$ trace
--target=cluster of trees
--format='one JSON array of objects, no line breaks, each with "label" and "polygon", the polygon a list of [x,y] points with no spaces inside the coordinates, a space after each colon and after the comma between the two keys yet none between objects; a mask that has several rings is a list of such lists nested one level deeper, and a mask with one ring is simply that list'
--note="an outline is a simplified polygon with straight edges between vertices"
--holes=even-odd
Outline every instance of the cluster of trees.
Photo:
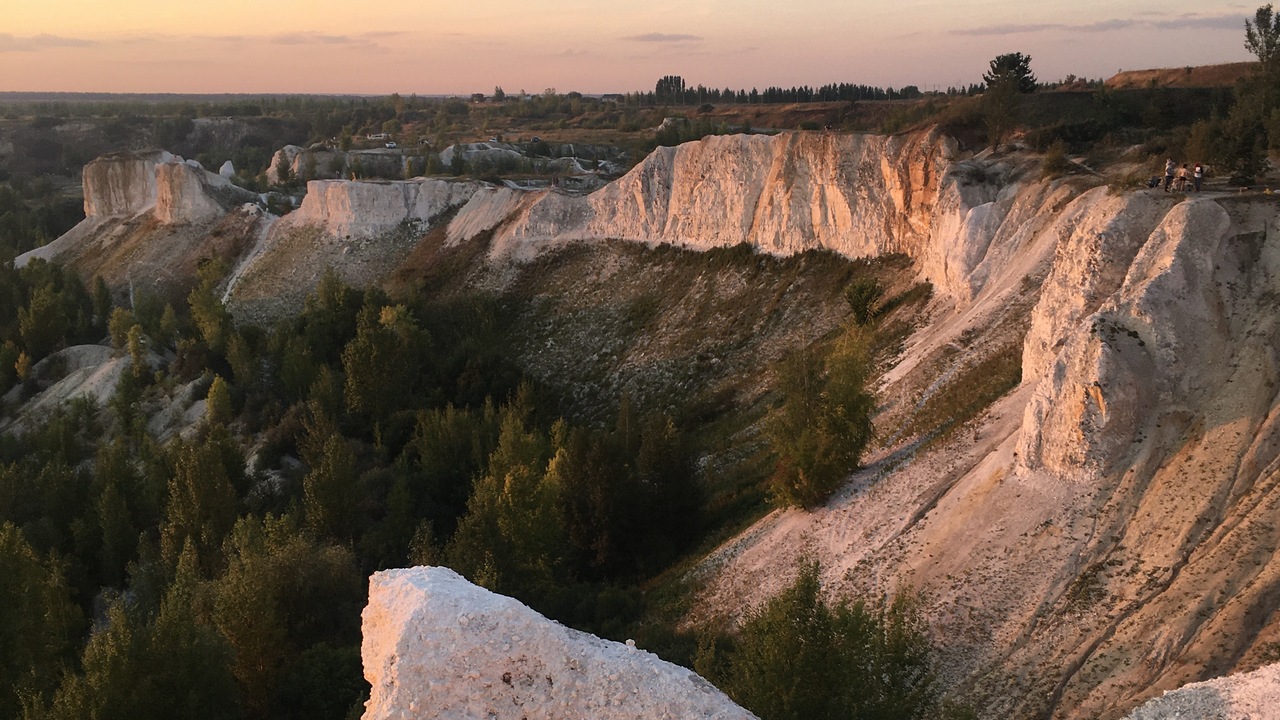
[{"label": "cluster of trees", "polygon": [[18,255],[55,239],[79,222],[84,216],[82,203],[60,198],[50,181],[46,178],[32,183],[20,182],[0,184],[0,263],[8,262]]},{"label": "cluster of trees", "polygon": [[1220,172],[1227,175],[1234,184],[1248,185],[1266,172],[1270,154],[1280,151],[1280,14],[1274,13],[1271,3],[1257,9],[1253,18],[1245,22],[1245,47],[1260,60],[1258,73],[1241,81],[1236,90],[1234,102],[1225,116],[1209,118],[1196,123],[1191,129],[1187,151],[1198,158],[1204,158]]},{"label": "cluster of trees", "polygon": [[[706,103],[741,104],[797,103],[872,100],[899,100],[920,98],[924,95],[917,86],[910,85],[897,89],[849,83],[832,83],[816,88],[805,85],[786,88],[771,86],[762,90],[756,89],[707,88],[702,85],[689,86],[681,76],[669,75],[658,79],[653,92],[632,92],[623,97],[623,105],[646,106],[677,105],[698,105]],[[976,85],[969,88],[949,88],[946,94],[964,94],[977,91]]]},{"label": "cluster of trees", "polygon": [[101,283],[96,283],[91,295],[77,275],[37,258],[18,271],[11,263],[0,264],[0,395],[20,382],[34,381],[35,365],[52,352],[65,345],[99,340],[105,332],[111,306],[110,295]]},{"label": "cluster of trees", "polygon": [[[357,628],[365,578],[371,570],[417,562],[447,562],[481,584],[525,599],[555,617],[590,627],[619,622],[617,587],[661,570],[698,536],[702,501],[691,450],[671,418],[621,406],[613,428],[574,426],[539,408],[536,392],[502,356],[502,311],[491,301],[393,301],[378,290],[356,291],[328,273],[299,316],[268,331],[234,325],[215,293],[226,266],[209,260],[181,311],[153,297],[127,309],[81,289],[74,275],[41,261],[7,274],[1,328],[6,346],[37,359],[63,346],[108,337],[125,363],[114,395],[105,409],[85,400],[20,435],[0,435],[0,566],[25,582],[0,590],[0,634],[18,641],[0,652],[0,715],[31,717],[343,717],[361,698]],[[161,445],[146,428],[154,409],[182,384],[204,389],[207,416],[196,434]],[[246,467],[246,445],[262,437],[256,466]],[[25,367],[6,355],[4,367]]]},{"label": "cluster of trees", "polygon": [[940,706],[931,649],[918,599],[908,591],[885,603],[839,601],[833,606],[823,600],[819,569],[816,563],[804,563],[794,584],[748,614],[735,637],[702,636],[694,669],[724,689],[734,700],[767,720],[908,720],[925,717],[963,717],[965,709]]}]

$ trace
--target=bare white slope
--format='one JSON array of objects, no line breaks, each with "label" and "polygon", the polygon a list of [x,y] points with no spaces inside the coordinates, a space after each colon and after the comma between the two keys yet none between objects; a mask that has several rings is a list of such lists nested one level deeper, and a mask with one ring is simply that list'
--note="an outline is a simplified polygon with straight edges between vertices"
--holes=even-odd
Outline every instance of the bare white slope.
[{"label": "bare white slope", "polygon": [[1022,386],[948,443],[918,456],[911,445],[891,445],[831,504],[813,513],[778,512],[716,552],[702,569],[704,613],[751,606],[782,586],[801,553],[822,560],[830,584],[876,594],[911,586],[925,591],[946,662],[946,677],[988,717],[1117,717],[1145,697],[1196,679],[1256,665],[1280,630],[1270,619],[1280,606],[1280,534],[1274,522],[1280,503],[1280,209],[1262,200],[1207,198],[1175,204],[1162,194],[1117,197],[1098,188],[1054,210],[1039,202],[1040,229],[958,314],[940,310],[937,321],[919,332],[881,392],[889,402],[928,358],[964,333],[987,333],[1018,292],[1041,292],[1026,324]]},{"label": "bare white slope", "polygon": [[363,719],[382,720],[428,717],[487,720],[631,720],[635,718],[702,718],[723,720],[755,718],[693,672],[664,661],[632,645],[609,642],[550,621],[515,600],[475,586],[447,568],[423,567],[379,572],[371,577],[369,603],[363,613],[363,656],[366,676],[373,688]]}]

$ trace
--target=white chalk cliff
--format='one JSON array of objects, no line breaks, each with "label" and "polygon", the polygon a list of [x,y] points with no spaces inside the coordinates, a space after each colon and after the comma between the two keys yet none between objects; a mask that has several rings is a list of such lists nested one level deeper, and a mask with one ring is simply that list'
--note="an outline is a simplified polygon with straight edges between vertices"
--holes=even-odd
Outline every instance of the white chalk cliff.
[{"label": "white chalk cliff", "polygon": [[[903,252],[936,290],[930,322],[916,331],[882,381],[881,446],[844,492],[816,512],[778,511],[713,553],[696,572],[703,589],[693,618],[737,614],[781,589],[800,555],[821,560],[827,586],[877,594],[911,586],[925,591],[943,659],[943,682],[989,717],[1118,718],[1144,700],[1190,682],[1260,667],[1280,641],[1280,367],[1280,210],[1269,198],[1112,191],[1083,179],[1040,179],[1037,158],[1020,153],[965,155],[938,133],[921,132],[893,138],[816,133],[720,137],[657,150],[621,179],[587,197],[443,180],[388,182],[313,181],[301,209],[278,221],[234,211],[213,220],[211,183],[194,168],[141,157],[104,159],[86,168],[86,223],[41,251],[121,264],[165,248],[205,248],[189,229],[217,223],[241,229],[217,235],[250,238],[226,298],[238,317],[263,319],[298,306],[328,264],[361,284],[386,279],[422,243],[478,245],[496,266],[522,262],[570,242],[620,240],[708,249],[744,243],[777,255],[822,248],[849,257]],[[1021,368],[1016,387],[938,445],[909,433],[910,416],[959,378],[977,384],[993,358]],[[492,681],[445,667],[414,671],[451,681]]]},{"label": "white chalk cliff", "polygon": [[60,238],[16,258],[18,268],[37,258],[59,261],[80,271],[85,277],[100,276],[117,292],[138,282],[163,290],[183,287],[199,258],[225,251],[235,255],[237,242],[266,219],[256,204],[259,196],[232,184],[226,177],[206,171],[198,164],[162,151],[142,153],[119,153],[95,159],[84,167],[82,182],[86,218]]},{"label": "white chalk cliff", "polygon": [[369,602],[363,613],[363,655],[366,678],[373,687],[363,720],[385,720],[430,717],[487,720],[609,720],[702,718],[723,720],[755,718],[694,673],[628,644],[609,642],[550,621],[516,601],[475,586],[447,568],[421,567],[375,573],[370,580]]},{"label": "white chalk cliff", "polygon": [[[499,261],[524,261],[563,243],[609,239],[671,244],[700,249],[748,244],[778,256],[823,248],[851,258],[903,252],[919,261],[922,275],[943,292],[966,301],[973,297],[997,263],[1009,260],[1001,241],[1015,242],[1028,221],[1064,200],[1067,190],[1018,181],[1029,166],[1025,157],[959,159],[954,141],[931,131],[902,136],[846,135],[811,133],[715,137],[657,150],[620,179],[587,196],[487,187],[480,183],[424,180],[382,182],[312,181],[302,208],[272,233],[274,237],[312,233],[332,241],[350,237],[368,239],[408,221],[431,221],[456,209],[447,226],[448,243],[457,244],[490,232],[491,257]],[[287,248],[293,263],[316,264],[306,253],[325,258],[325,243],[286,243],[250,258],[273,270],[243,272],[274,286],[284,264],[271,256]],[[421,197],[432,198],[424,212]]]}]

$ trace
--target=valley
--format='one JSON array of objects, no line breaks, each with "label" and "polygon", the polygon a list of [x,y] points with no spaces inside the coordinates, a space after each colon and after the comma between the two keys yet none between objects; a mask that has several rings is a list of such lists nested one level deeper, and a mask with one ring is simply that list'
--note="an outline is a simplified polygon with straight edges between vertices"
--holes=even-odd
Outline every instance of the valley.
[{"label": "valley", "polygon": [[[546,616],[696,669],[741,701],[732,661],[714,660],[776,598],[798,591],[809,562],[827,600],[862,599],[886,623],[897,600],[910,597],[919,641],[927,646],[929,711],[941,717],[1123,718],[1146,700],[1189,683],[1267,668],[1280,659],[1277,495],[1280,467],[1279,203],[1268,189],[1236,190],[1215,176],[1201,194],[1140,187],[1161,149],[1190,140],[1176,127],[1137,145],[1083,141],[1055,167],[1030,124],[1009,142],[979,143],[964,101],[933,109],[922,101],[919,122],[895,134],[822,129],[719,133],[649,149],[553,128],[537,140],[581,150],[546,157],[458,132],[447,147],[470,163],[511,151],[520,157],[507,169],[433,173],[429,150],[377,177],[351,177],[356,150],[277,150],[267,185],[164,150],[124,149],[88,161],[81,177],[85,219],[3,267],[8,288],[0,442],[1,547],[56,600],[66,626],[24,630],[50,647],[23,717],[76,717],[99,685],[124,694],[130,675],[160,664],[176,674],[209,661],[209,686],[237,687],[219,717],[358,716],[371,688],[359,680],[359,614],[372,574],[380,609],[366,611],[365,677],[383,689],[390,670],[371,676],[369,613],[379,613],[377,663],[409,662],[468,703],[538,702],[546,657],[534,651],[492,678],[462,657],[441,670],[394,627],[436,628],[447,645],[460,616],[397,595],[493,603],[485,642],[521,646],[491,620],[516,610],[465,582],[520,600]],[[813,479],[832,450],[812,428],[848,427],[860,392],[873,433],[821,501],[789,506],[786,483]],[[627,649],[571,638],[698,697],[706,683],[636,662]],[[800,108],[855,121],[893,109]],[[1082,102],[1039,94],[1026,115]],[[611,687],[590,702],[625,706],[628,691]],[[462,575],[397,573],[411,565],[448,566]],[[788,437],[784,420],[800,406],[808,423]],[[117,650],[132,666],[119,672],[101,660]],[[767,111],[791,127],[796,107]],[[0,695],[0,715],[17,707],[17,695]],[[1162,97],[1148,88],[1115,104]],[[516,613],[526,638],[542,626]],[[581,680],[584,696],[607,681]]]}]

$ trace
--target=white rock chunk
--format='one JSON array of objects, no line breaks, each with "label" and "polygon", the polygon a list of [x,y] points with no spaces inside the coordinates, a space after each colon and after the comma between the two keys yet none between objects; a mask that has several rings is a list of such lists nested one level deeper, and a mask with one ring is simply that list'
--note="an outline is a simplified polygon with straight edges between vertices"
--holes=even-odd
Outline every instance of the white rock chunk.
[{"label": "white rock chunk", "polygon": [[1272,664],[1250,673],[1229,676],[1186,685],[1142,705],[1127,716],[1125,720],[1176,720],[1195,718],[1212,718],[1216,720],[1261,720],[1280,717],[1280,664]]},{"label": "white rock chunk", "polygon": [[385,720],[424,717],[495,720],[681,718],[755,718],[696,674],[629,645],[606,641],[548,620],[517,601],[477,587],[447,568],[422,567],[379,572],[371,577],[369,603],[363,613],[363,655],[366,677],[373,687],[363,720]]}]

